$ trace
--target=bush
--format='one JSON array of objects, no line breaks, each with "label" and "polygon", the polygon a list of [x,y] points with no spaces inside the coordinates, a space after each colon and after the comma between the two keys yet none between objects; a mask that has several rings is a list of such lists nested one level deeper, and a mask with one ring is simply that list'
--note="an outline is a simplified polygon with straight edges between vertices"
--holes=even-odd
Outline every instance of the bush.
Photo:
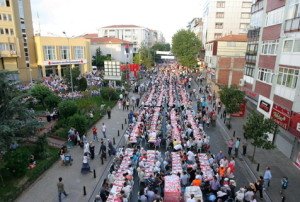
[{"label": "bush", "polygon": [[44,134],[43,136],[38,137],[37,141],[35,145],[34,154],[36,158],[41,159],[46,158],[47,156],[47,151],[48,143],[47,138]]},{"label": "bush", "polygon": [[43,106],[44,108],[45,106],[45,101],[46,97],[47,97],[54,94],[49,88],[43,85],[38,84],[36,85],[31,89],[31,93],[33,97],[37,99]]},{"label": "bush", "polygon": [[68,130],[67,126],[66,128],[61,128],[57,129],[54,135],[64,139],[67,139]]},{"label": "bush", "polygon": [[69,127],[72,127],[76,129],[80,134],[84,134],[86,132],[88,121],[87,122],[87,117],[83,115],[77,114],[74,115],[70,117],[69,116],[68,123]]},{"label": "bush", "polygon": [[28,148],[18,148],[17,150],[11,151],[5,154],[4,159],[4,160],[6,163],[4,167],[4,168],[11,177],[15,177],[18,178],[24,176],[26,173],[29,161],[30,151]]},{"label": "bush", "polygon": [[52,94],[48,95],[45,99],[45,103],[48,108],[52,109],[58,106],[58,105],[60,101],[60,97],[58,97],[58,96],[54,94]]},{"label": "bush", "polygon": [[67,118],[73,115],[77,112],[78,108],[75,102],[71,100],[66,100],[68,101],[64,101],[59,104],[58,107],[60,115],[64,118]]},{"label": "bush", "polygon": [[117,91],[113,88],[107,87],[105,87],[101,89],[101,96],[105,99],[110,101],[113,100],[118,100],[119,97]]},{"label": "bush", "polygon": [[87,81],[85,77],[81,77],[83,78],[79,79],[78,84],[78,90],[81,91],[85,91],[87,88]]}]

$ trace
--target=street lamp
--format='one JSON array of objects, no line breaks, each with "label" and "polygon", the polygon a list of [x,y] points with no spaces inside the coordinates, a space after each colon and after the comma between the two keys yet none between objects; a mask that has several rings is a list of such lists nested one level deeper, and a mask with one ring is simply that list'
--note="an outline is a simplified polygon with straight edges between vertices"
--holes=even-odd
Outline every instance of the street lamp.
[{"label": "street lamp", "polygon": [[63,31],[63,33],[67,39],[68,41],[69,52],[69,56],[68,60],[70,67],[70,75],[71,83],[71,87],[72,95],[74,92],[73,82],[72,69],[72,65],[69,63],[71,63],[70,58],[71,60],[71,49],[70,44],[69,37],[67,36],[65,31]]}]

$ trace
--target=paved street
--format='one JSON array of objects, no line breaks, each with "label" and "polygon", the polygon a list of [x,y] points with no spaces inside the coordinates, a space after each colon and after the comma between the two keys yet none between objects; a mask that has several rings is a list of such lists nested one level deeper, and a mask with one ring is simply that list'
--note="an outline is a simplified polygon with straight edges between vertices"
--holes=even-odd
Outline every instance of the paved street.
[{"label": "paved street", "polygon": [[[62,166],[60,161],[57,162],[48,170],[31,186],[16,200],[19,202],[32,202],[36,201],[41,202],[58,202],[57,186],[58,178],[62,176],[65,187],[65,191],[69,194],[66,198],[63,196],[63,201],[88,201],[91,195],[96,195],[93,192],[96,187],[101,175],[107,176],[107,165],[110,158],[104,162],[104,165],[101,165],[101,161],[98,155],[100,143],[96,141],[95,146],[95,159],[90,161],[90,166],[92,170],[95,169],[97,177],[95,179],[92,173],[84,175],[81,174],[81,170],[83,153],[83,149],[77,146],[69,150],[69,152],[74,159],[72,166]],[[116,144],[118,144],[127,126],[124,122],[127,117],[128,111],[119,110],[116,105],[112,110],[112,118],[108,119],[106,114],[96,125],[98,129],[98,137],[103,137],[101,130],[102,123],[105,123],[107,127],[107,136],[111,141],[115,136]],[[92,141],[92,133],[90,129],[87,138]],[[83,186],[85,186],[87,194],[85,197],[83,194]],[[120,137],[116,136],[120,130]],[[124,127],[124,130],[121,129],[121,123]]]}]

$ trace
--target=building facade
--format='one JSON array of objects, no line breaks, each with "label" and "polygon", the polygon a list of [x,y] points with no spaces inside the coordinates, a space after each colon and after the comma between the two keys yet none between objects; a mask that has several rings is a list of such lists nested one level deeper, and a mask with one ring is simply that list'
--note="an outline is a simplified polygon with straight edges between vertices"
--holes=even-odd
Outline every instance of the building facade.
[{"label": "building facade", "polygon": [[206,51],[205,52],[205,62],[207,67],[208,73],[207,74],[214,83],[219,85],[224,86],[238,85],[243,76],[244,67],[245,63],[245,55],[247,44],[247,35],[228,35],[207,43],[205,47]]},{"label": "building facade", "polygon": [[47,77],[51,75],[56,75],[60,77],[60,78],[64,75],[64,71],[69,71],[70,68],[79,67],[82,74],[86,73],[91,71],[91,65],[90,44],[90,40],[83,38],[75,38],[57,37],[53,37],[35,36],[34,39],[35,43],[35,47],[37,58],[37,62],[40,74],[43,77]]},{"label": "building facade", "polygon": [[164,42],[164,37],[163,37],[161,32],[154,30],[149,29],[147,28],[134,25],[112,25],[110,26],[103,27],[99,29],[98,30],[98,37],[109,37],[116,38],[131,42],[133,45],[133,53],[137,53],[138,49],[143,45],[149,47],[156,43],[157,42]]},{"label": "building facade", "polygon": [[35,53],[34,44],[33,26],[32,24],[31,9],[30,0],[0,0],[0,61],[0,69],[16,72],[14,76],[16,80],[29,81],[38,77],[38,73]]},{"label": "building facade", "polygon": [[247,33],[247,29],[250,22],[251,10],[252,0],[203,0],[202,3],[202,9],[203,17],[202,15],[203,27],[203,32],[202,41],[204,46],[208,42],[226,35],[233,34],[243,34]]},{"label": "building facade", "polygon": [[242,87],[246,94],[250,104],[257,106],[257,110],[263,114],[268,118],[272,118],[280,127],[280,132],[275,138],[275,145],[287,156],[296,162],[300,154],[300,84],[299,79],[300,63],[300,0],[289,0],[285,1],[279,0],[256,0],[252,6],[252,12],[251,25],[248,34],[248,42],[243,83]]},{"label": "building facade", "polygon": [[96,54],[97,49],[100,48],[102,56],[103,55],[111,55],[112,59],[116,61],[118,61],[125,64],[128,63],[132,63],[133,59],[133,45],[131,42],[119,39],[118,38],[104,37],[99,38],[96,33],[96,37],[95,38],[95,34],[87,34],[82,36],[83,37],[90,40],[91,44],[90,43],[90,48],[91,56],[95,56]]},{"label": "building facade", "polygon": [[197,36],[200,41],[202,41],[203,33],[203,23],[201,18],[194,18],[190,23],[189,21],[188,27],[187,25],[188,30],[192,31]]}]

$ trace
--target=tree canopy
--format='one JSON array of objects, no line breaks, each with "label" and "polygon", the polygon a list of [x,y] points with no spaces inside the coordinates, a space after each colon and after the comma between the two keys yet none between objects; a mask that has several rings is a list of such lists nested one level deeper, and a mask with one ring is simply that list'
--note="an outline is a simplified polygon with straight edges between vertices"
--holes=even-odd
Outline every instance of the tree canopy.
[{"label": "tree canopy", "polygon": [[[75,67],[71,69],[71,70],[72,72],[72,78],[74,90],[78,87],[79,83],[79,81],[78,77],[79,77],[81,73],[79,67]],[[64,78],[68,86],[70,92],[71,90],[71,81],[70,69],[69,68],[65,68],[67,69],[64,69]]]},{"label": "tree canopy", "polygon": [[147,46],[142,46],[139,50],[137,54],[136,53],[133,59],[135,64],[141,64],[147,67],[148,68],[152,67],[154,65],[154,61],[153,57],[154,53],[152,49],[145,47]]},{"label": "tree canopy", "polygon": [[20,138],[24,138],[28,136],[34,135],[36,130],[39,125],[38,121],[35,119],[35,115],[34,111],[26,109],[25,101],[28,95],[19,91],[16,86],[15,83],[9,80],[9,73],[7,72],[0,71],[0,132],[0,148],[6,149],[15,141]]},{"label": "tree canopy", "polygon": [[220,96],[221,102],[225,105],[226,109],[226,112],[230,114],[235,113],[240,111],[240,106],[244,101],[244,96],[245,96],[244,92],[240,91],[236,86],[235,86],[228,87],[223,87],[220,92]]},{"label": "tree canopy", "polygon": [[43,106],[45,108],[46,105],[45,104],[46,98],[49,96],[50,97],[55,94],[46,86],[40,84],[36,84],[31,90],[31,92],[32,96],[38,100]]},{"label": "tree canopy", "polygon": [[201,42],[194,33],[188,30],[182,30],[184,29],[177,31],[177,33],[173,35],[172,40],[172,52],[182,66],[193,67],[198,64],[197,63],[197,57],[200,51],[201,46]]},{"label": "tree canopy", "polygon": [[273,133],[276,129],[276,123],[271,119],[264,118],[263,114],[258,114],[258,113],[254,111],[247,117],[247,121],[245,125],[244,124],[245,137],[250,140],[251,143],[254,147],[254,151],[253,153],[252,160],[254,160],[254,156],[255,154],[256,148],[271,149],[275,148],[274,147],[271,141],[268,140],[268,133]]},{"label": "tree canopy", "polygon": [[104,61],[107,60],[111,60],[111,56],[107,55],[102,55],[101,49],[99,47],[98,49],[97,47],[95,56],[92,57],[92,64],[93,66],[97,66],[99,68],[103,68],[104,66]]}]

